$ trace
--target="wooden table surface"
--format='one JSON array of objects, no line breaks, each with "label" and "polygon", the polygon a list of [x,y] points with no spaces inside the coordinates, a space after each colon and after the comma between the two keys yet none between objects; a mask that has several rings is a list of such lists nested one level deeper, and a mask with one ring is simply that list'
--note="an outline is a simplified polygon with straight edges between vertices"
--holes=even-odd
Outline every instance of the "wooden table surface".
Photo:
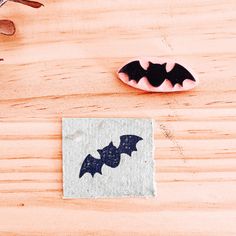
[{"label": "wooden table surface", "polygon": [[[16,23],[17,31],[13,37],[0,36],[0,57],[5,59],[0,65],[0,235],[80,235],[112,235],[211,236],[236,235],[236,0],[174,0],[118,1],[100,0],[44,0],[45,8],[36,9],[10,2],[0,9],[2,19],[12,19]],[[157,198],[143,199],[62,200],[62,180],[61,121],[62,117],[142,117],[156,119],[155,138],[156,182],[158,193]],[[198,75],[201,83],[195,90],[186,93],[164,94],[151,94],[127,87],[115,77],[115,71],[129,59],[138,56],[156,56],[162,58],[173,59],[191,66]]]}]

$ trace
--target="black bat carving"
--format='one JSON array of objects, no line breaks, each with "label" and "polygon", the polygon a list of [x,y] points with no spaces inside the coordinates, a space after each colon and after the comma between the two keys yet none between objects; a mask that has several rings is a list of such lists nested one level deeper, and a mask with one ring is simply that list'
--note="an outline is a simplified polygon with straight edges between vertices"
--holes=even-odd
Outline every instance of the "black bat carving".
[{"label": "black bat carving", "polygon": [[173,86],[176,84],[181,84],[179,85],[183,86],[183,81],[186,79],[193,80],[191,81],[196,81],[192,74],[185,68],[181,65],[176,63],[175,64],[172,70],[168,72],[166,70],[166,64],[168,63],[159,64],[155,64],[149,61],[149,65],[146,71],[142,66],[141,66],[139,61],[137,60],[138,61],[133,61],[127,64],[123,67],[120,69],[119,73],[124,73],[128,75],[129,80],[135,80],[138,84],[139,80],[143,77],[146,77],[151,85],[155,87],[159,86],[163,83],[165,79],[169,80]]},{"label": "black bat carving", "polygon": [[101,169],[104,164],[112,168],[116,168],[120,163],[121,154],[123,153],[128,155],[131,156],[133,151],[137,151],[137,150],[136,146],[139,141],[144,140],[140,137],[135,135],[124,135],[120,136],[120,144],[118,148],[115,147],[112,142],[107,146],[102,149],[97,150],[100,155],[100,159],[94,158],[92,155],[88,154],[82,164],[80,171],[79,178],[81,178],[84,174],[88,172],[89,173],[94,177],[95,173],[97,173],[102,174]]}]

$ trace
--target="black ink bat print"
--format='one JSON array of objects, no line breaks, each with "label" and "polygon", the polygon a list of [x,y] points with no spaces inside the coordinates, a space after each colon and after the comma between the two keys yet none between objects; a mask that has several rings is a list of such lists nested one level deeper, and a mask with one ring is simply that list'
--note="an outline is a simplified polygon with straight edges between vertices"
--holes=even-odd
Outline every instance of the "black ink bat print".
[{"label": "black ink bat print", "polygon": [[100,159],[97,159],[93,157],[93,156],[89,154],[85,159],[82,164],[80,171],[79,178],[80,178],[86,173],[90,173],[94,178],[95,173],[97,173],[102,174],[102,173],[101,169],[104,164],[112,168],[116,168],[120,163],[121,154],[123,153],[128,155],[131,156],[133,151],[137,151],[137,150],[136,146],[139,141],[144,140],[140,137],[135,135],[122,135],[124,136],[120,136],[120,144],[118,148],[115,147],[112,142],[107,146],[102,149],[97,150],[100,156]]}]

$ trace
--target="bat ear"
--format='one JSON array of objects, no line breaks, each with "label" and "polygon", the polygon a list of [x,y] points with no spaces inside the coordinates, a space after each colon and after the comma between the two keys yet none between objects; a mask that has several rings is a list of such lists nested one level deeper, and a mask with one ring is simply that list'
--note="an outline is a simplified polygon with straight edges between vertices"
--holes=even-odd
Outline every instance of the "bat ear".
[{"label": "bat ear", "polygon": [[102,155],[102,151],[103,150],[99,149],[96,151],[101,155]]},{"label": "bat ear", "polygon": [[161,64],[165,67],[166,67],[167,63],[165,63]]}]

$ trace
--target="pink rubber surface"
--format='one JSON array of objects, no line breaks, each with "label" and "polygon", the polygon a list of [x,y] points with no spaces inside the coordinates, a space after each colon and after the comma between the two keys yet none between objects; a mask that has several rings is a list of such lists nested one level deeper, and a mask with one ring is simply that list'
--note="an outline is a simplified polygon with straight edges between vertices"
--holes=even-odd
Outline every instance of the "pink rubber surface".
[{"label": "pink rubber surface", "polygon": [[[192,71],[188,68],[184,66],[194,77],[196,81],[188,80],[190,79],[185,79],[183,82],[183,87],[179,84],[175,84],[173,87],[171,83],[167,78],[160,86],[156,87],[152,86],[149,82],[146,77],[142,77],[138,83],[136,81],[132,80],[129,81],[128,75],[124,73],[118,73],[118,75],[119,79],[129,86],[142,90],[152,92],[175,92],[191,90],[192,89],[198,85],[199,81]],[[134,60],[139,60],[140,65],[146,70],[148,68],[149,62],[150,61],[153,63],[164,64],[162,63],[167,63],[166,67],[166,71],[169,72],[174,68],[175,62],[166,61],[157,59],[158,58],[148,58],[142,59],[144,58],[140,59],[136,59]],[[130,60],[128,63],[131,62]]]}]

